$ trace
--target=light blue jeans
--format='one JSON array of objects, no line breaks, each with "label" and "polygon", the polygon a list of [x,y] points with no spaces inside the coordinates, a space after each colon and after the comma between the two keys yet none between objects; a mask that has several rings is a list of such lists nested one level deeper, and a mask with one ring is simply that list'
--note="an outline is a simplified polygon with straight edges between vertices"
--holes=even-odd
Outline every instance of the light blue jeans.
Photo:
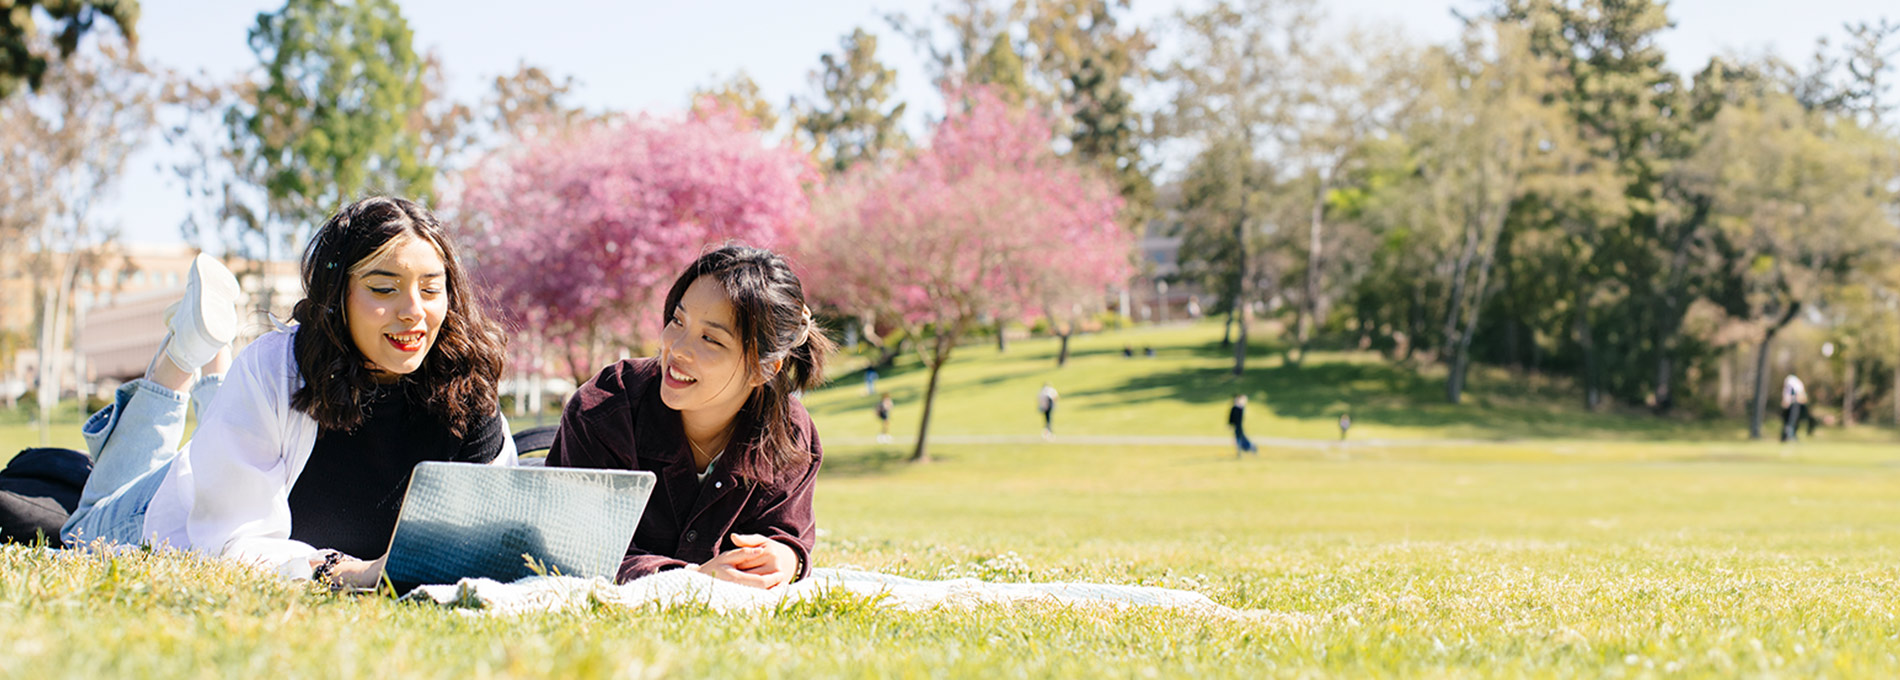
[{"label": "light blue jeans", "polygon": [[70,547],[100,541],[112,544],[138,545],[143,541],[145,515],[177,452],[185,431],[187,408],[197,407],[200,422],[222,382],[222,376],[207,376],[198,380],[186,395],[141,378],[127,383],[118,388],[113,403],[93,414],[82,426],[82,433],[95,463],[77,506],[62,529],[62,538]]}]

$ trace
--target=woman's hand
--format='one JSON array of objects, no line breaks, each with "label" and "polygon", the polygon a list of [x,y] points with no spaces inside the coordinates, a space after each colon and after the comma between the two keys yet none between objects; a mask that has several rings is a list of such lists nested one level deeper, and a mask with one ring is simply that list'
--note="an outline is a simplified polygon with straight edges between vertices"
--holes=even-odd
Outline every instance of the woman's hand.
[{"label": "woman's hand", "polygon": [[763,589],[775,588],[791,582],[797,575],[799,565],[797,555],[788,545],[759,535],[745,534],[733,534],[730,539],[737,547],[720,554],[697,568],[700,572],[719,579]]},{"label": "woman's hand", "polygon": [[332,583],[341,587],[364,589],[374,588],[380,583],[387,557],[384,556],[372,561],[366,561],[354,559],[345,559],[337,563],[329,572],[329,577]]}]

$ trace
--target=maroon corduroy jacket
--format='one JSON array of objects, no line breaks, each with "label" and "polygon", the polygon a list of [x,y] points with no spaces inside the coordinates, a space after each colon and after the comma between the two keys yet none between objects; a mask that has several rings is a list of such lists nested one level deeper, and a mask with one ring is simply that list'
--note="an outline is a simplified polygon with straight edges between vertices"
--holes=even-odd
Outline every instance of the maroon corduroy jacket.
[{"label": "maroon corduroy jacket", "polygon": [[731,445],[703,483],[698,481],[679,413],[665,405],[660,396],[659,361],[649,358],[624,360],[609,366],[581,387],[568,402],[546,464],[553,466],[651,471],[658,481],[618,572],[619,583],[661,571],[704,562],[733,547],[731,533],[757,534],[788,544],[799,556],[801,580],[809,574],[815,534],[812,495],[823,452],[816,432],[804,407],[794,400],[791,407],[796,441],[810,452],[809,459],[757,482],[745,481],[728,464],[740,450]]}]

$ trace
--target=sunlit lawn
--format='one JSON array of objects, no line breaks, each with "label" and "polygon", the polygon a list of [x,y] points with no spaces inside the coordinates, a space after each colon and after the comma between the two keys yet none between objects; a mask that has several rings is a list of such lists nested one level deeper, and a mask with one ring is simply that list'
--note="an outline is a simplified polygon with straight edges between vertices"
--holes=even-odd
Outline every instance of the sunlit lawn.
[{"label": "sunlit lawn", "polygon": [[836,450],[817,502],[824,536],[817,561],[917,576],[1142,583],[1196,589],[1231,607],[1259,612],[1238,621],[1143,611],[1123,614],[1028,608],[910,614],[870,611],[848,597],[761,615],[719,616],[696,610],[597,611],[500,621],[373,598],[334,597],[244,574],[170,559],[122,560],[114,573],[95,560],[49,559],[17,547],[0,554],[0,629],[12,653],[0,656],[1,676],[420,675],[440,677],[639,674],[729,677],[869,676],[1402,675],[1752,675],[1889,677],[1900,672],[1900,495],[1900,452],[1859,445],[1734,454],[1697,446],[1596,445],[1555,452],[1542,445],[1278,452],[1238,462],[1208,447],[940,446],[936,463],[920,467],[893,462],[902,452],[861,447]]},{"label": "sunlit lawn", "polygon": [[[1745,441],[1747,423],[1741,419],[1692,421],[1681,417],[1657,418],[1640,409],[1609,407],[1591,413],[1567,384],[1542,376],[1516,376],[1502,369],[1476,367],[1462,405],[1445,403],[1443,368],[1413,368],[1389,363],[1370,352],[1317,352],[1300,367],[1285,365],[1278,345],[1255,344],[1243,379],[1231,377],[1232,350],[1220,348],[1221,326],[1207,323],[1077,336],[1067,366],[1056,368],[1057,343],[1052,339],[1021,340],[999,355],[994,343],[959,346],[940,380],[943,397],[933,415],[932,433],[950,435],[1036,435],[1041,428],[1034,397],[1045,380],[1062,394],[1055,421],[1057,435],[1226,436],[1227,406],[1236,392],[1249,394],[1249,433],[1258,436],[1336,440],[1339,415],[1351,411],[1353,439],[1527,439]],[[863,438],[876,434],[875,397],[864,394],[861,357],[839,358],[833,386],[808,396],[806,402],[827,437]],[[896,403],[892,434],[914,437],[928,375],[914,354],[906,354],[881,376],[877,390],[890,392]],[[1820,429],[1821,441],[1900,441],[1890,428],[1863,427],[1850,430]],[[1134,359],[1121,356],[1124,345],[1136,350]],[[1156,357],[1143,356],[1143,347],[1155,347]],[[1770,412],[1769,435],[1779,425]]]},{"label": "sunlit lawn", "polygon": [[[35,420],[23,408],[15,411],[0,410],[0,465],[13,457],[20,449],[42,445],[41,432]],[[55,410],[48,433],[48,445],[82,450],[86,448],[79,429],[82,419],[77,403],[65,403]]]},{"label": "sunlit lawn", "polygon": [[[970,347],[971,369],[950,374],[939,428],[949,434],[1027,435],[1023,443],[934,445],[935,463],[906,464],[907,446],[856,444],[876,432],[856,379],[809,396],[830,447],[817,498],[820,566],[852,566],[913,576],[1150,584],[1197,590],[1244,614],[1230,619],[1150,611],[1111,612],[1032,607],[897,614],[845,596],[756,615],[722,616],[695,609],[586,611],[500,620],[371,597],[336,596],[211,564],[173,558],[85,559],[11,548],[0,552],[0,676],[881,677],[1397,676],[1402,677],[1895,677],[1900,671],[1900,454],[1880,429],[1793,446],[1744,442],[1733,427],[1671,424],[1649,439],[1627,429],[1597,439],[1588,422],[1636,423],[1625,415],[1585,415],[1558,404],[1544,426],[1499,425],[1457,409],[1429,410],[1428,422],[1381,422],[1378,409],[1355,410],[1367,437],[1439,441],[1353,445],[1274,447],[1240,461],[1224,445],[1063,444],[1034,442],[1033,390],[1048,378],[1065,392],[1058,433],[1220,437],[1228,386],[1206,375],[1199,386],[1171,387],[1154,374],[1216,364],[1201,329],[1151,331],[1161,358],[1122,360],[1119,338],[1099,338],[1113,353],[1084,353],[1059,373],[1035,358],[1053,347],[1024,341],[996,360],[993,347]],[[1361,389],[1307,385],[1304,400],[1272,393],[1303,389],[1268,363],[1255,394],[1257,429],[1269,434],[1331,438],[1331,398],[1344,393],[1361,403],[1424,404],[1372,393],[1378,378],[1355,378]],[[883,383],[903,400],[898,421],[914,423],[919,372],[900,372]],[[1533,405],[1500,399],[1493,407],[1515,418]],[[1546,430],[1560,441],[1523,439]],[[1116,393],[1148,400],[1122,406]]]}]

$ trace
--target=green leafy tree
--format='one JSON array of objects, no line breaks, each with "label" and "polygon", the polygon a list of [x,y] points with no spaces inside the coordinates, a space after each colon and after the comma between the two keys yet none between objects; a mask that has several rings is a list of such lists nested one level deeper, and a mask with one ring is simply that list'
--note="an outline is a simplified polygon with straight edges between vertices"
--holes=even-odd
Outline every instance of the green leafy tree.
[{"label": "green leafy tree", "polygon": [[487,129],[488,143],[491,147],[526,141],[555,131],[566,130],[591,118],[584,110],[572,103],[571,98],[577,85],[571,76],[556,79],[541,68],[521,62],[512,74],[496,76],[492,81],[490,90],[481,101],[475,118]]},{"label": "green leafy tree", "polygon": [[1900,24],[1881,18],[1878,23],[1858,22],[1846,26],[1850,37],[1845,65],[1851,77],[1847,100],[1850,107],[1862,116],[1870,128],[1882,130],[1900,104],[1896,99],[1894,80],[1900,72]]},{"label": "green leafy tree", "polygon": [[1790,92],[1774,91],[1725,107],[1713,120],[1708,142],[1687,163],[1713,200],[1712,221],[1735,250],[1732,275],[1746,287],[1746,320],[1761,330],[1756,350],[1754,395],[1750,417],[1750,438],[1760,438],[1767,396],[1768,356],[1776,337],[1806,306],[1821,303],[1823,293],[1871,257],[1889,257],[1894,235],[1878,198],[1866,191],[1869,166],[1855,153],[1869,145],[1866,131],[1846,118],[1804,109]]},{"label": "green leafy tree", "polygon": [[[1900,75],[1900,24],[1883,18],[1876,23],[1858,22],[1846,26],[1849,35],[1844,62],[1850,78],[1846,106],[1879,141],[1867,149],[1872,175],[1868,191],[1885,196],[1893,221],[1900,222],[1900,125],[1896,125],[1895,111],[1900,109],[1900,95],[1893,83]],[[1850,316],[1851,336],[1858,338],[1845,352],[1851,377],[1856,363],[1883,361],[1891,368],[1890,394],[1895,424],[1900,426],[1900,250],[1895,250],[1858,285],[1862,292]],[[1847,392],[1850,401],[1854,393],[1854,383],[1850,377]]]},{"label": "green leafy tree", "polygon": [[1404,134],[1415,146],[1418,189],[1423,191],[1428,220],[1440,232],[1437,241],[1450,246],[1451,269],[1446,292],[1442,355],[1450,367],[1445,394],[1449,402],[1459,404],[1471,360],[1471,347],[1496,284],[1492,278],[1495,266],[1509,243],[1507,229],[1542,220],[1544,206],[1568,204],[1577,196],[1605,190],[1603,178],[1575,172],[1586,152],[1578,146],[1574,123],[1555,97],[1569,85],[1560,62],[1532,52],[1529,32],[1511,23],[1483,21],[1470,24],[1458,49],[1441,51],[1431,58],[1424,98]]},{"label": "green leafy tree", "polygon": [[1415,62],[1420,58],[1392,36],[1351,29],[1341,41],[1316,42],[1300,50],[1298,74],[1290,83],[1294,90],[1288,150],[1300,178],[1299,191],[1304,209],[1305,239],[1295,246],[1304,251],[1304,263],[1300,268],[1293,345],[1289,359],[1295,367],[1303,360],[1315,329],[1327,313],[1329,270],[1326,243],[1340,237],[1328,228],[1328,211],[1358,156],[1359,146],[1372,138],[1375,131],[1390,129],[1393,117],[1406,103],[1417,100],[1407,89],[1418,85],[1401,65]]},{"label": "green leafy tree", "polygon": [[[1575,268],[1574,342],[1587,366],[1602,367],[1584,372],[1586,400],[1594,408],[1599,394],[1612,394],[1634,402],[1656,399],[1660,385],[1656,374],[1679,375],[1676,336],[1694,291],[1683,289],[1695,279],[1674,273],[1692,262],[1670,257],[1695,239],[1697,225],[1670,216],[1694,214],[1671,206],[1661,181],[1671,161],[1669,147],[1686,128],[1673,115],[1687,108],[1680,78],[1667,70],[1658,36],[1672,25],[1663,3],[1652,0],[1505,0],[1499,16],[1529,28],[1536,53],[1561,61],[1572,86],[1562,96],[1596,162],[1611,165],[1624,183],[1621,201],[1598,201],[1597,209],[1569,215],[1579,258],[1569,264]],[[1614,319],[1613,332],[1591,319]]]},{"label": "green leafy tree", "polygon": [[[992,80],[1001,65],[984,63],[992,57],[1003,58],[998,52],[999,43],[1014,54],[1004,61],[1022,62],[1020,51],[1012,43],[1011,29],[1021,23],[1024,7],[1021,3],[998,4],[992,0],[953,0],[934,8],[934,15],[927,20],[919,20],[902,13],[895,13],[885,17],[891,28],[910,42],[925,58],[930,78],[940,88],[955,88],[973,81],[995,87],[1000,84]],[[1013,98],[1030,92],[1025,89],[1003,94]],[[1045,92],[1035,91],[1035,96],[1041,97]],[[938,30],[945,32],[940,40]]]},{"label": "green leafy tree", "polygon": [[268,208],[258,165],[249,161],[232,139],[225,117],[236,111],[253,109],[258,85],[245,77],[223,82],[202,73],[196,76],[172,75],[163,90],[160,131],[174,158],[168,168],[173,186],[183,194],[189,208],[178,226],[184,240],[194,243],[217,242],[227,259],[235,258],[240,262],[236,271],[240,276],[261,275],[271,249],[266,228]]},{"label": "green leafy tree", "polygon": [[[117,26],[129,45],[137,46],[136,26],[140,11],[138,0],[8,0],[0,5],[0,99],[7,99],[24,86],[39,90],[51,62],[49,48],[57,49],[56,59],[68,58],[78,47],[80,40],[103,19]],[[35,14],[42,14],[51,21],[54,36],[50,44],[36,38],[41,33]]]},{"label": "green leafy tree", "polygon": [[[877,59],[878,37],[859,28],[841,39],[839,52],[821,55],[820,68],[811,74],[811,80],[818,90],[816,97],[791,101],[794,140],[810,150],[814,159],[831,177],[840,177],[857,165],[887,161],[910,143],[900,124],[907,104],[895,101],[896,72]],[[891,343],[878,331],[882,325],[888,329],[894,320],[881,320],[870,306],[850,309],[865,340],[880,351],[874,365],[888,365],[901,349],[898,343]]]},{"label": "green leafy tree", "polygon": [[34,278],[39,309],[36,321],[39,362],[38,412],[41,444],[49,442],[51,412],[63,382],[58,374],[76,304],[76,284],[115,252],[116,234],[99,223],[94,213],[99,198],[108,195],[121,176],[127,160],[151,129],[157,86],[148,68],[125,46],[104,43],[97,54],[84,53],[52,64],[44,88],[0,102],[0,158],[9,170],[0,183],[0,244],[8,255],[0,266],[22,266]]},{"label": "green leafy tree", "polygon": [[[1195,142],[1203,148],[1216,144],[1238,144],[1251,159],[1276,140],[1288,120],[1292,97],[1283,84],[1295,74],[1297,51],[1310,41],[1317,21],[1316,6],[1309,0],[1251,0],[1239,5],[1222,0],[1198,13],[1177,15],[1185,34],[1180,54],[1165,71],[1172,93],[1172,111],[1160,123],[1169,136]],[[1251,219],[1256,192],[1244,188],[1273,184],[1255,175],[1276,170],[1259,162],[1237,163],[1238,173],[1223,178],[1240,188],[1230,191],[1240,199],[1229,220],[1236,252],[1251,252],[1254,233],[1265,227]],[[1256,288],[1249,257],[1231,259],[1238,327],[1233,374],[1240,375],[1245,367],[1249,328],[1247,316]]]},{"label": "green leafy tree", "polygon": [[841,39],[840,52],[821,55],[821,68],[812,74],[812,81],[820,91],[815,98],[794,101],[795,134],[812,150],[815,158],[831,173],[841,173],[860,162],[876,160],[907,145],[907,138],[900,126],[906,104],[893,101],[897,73],[877,59],[878,38],[860,28]]},{"label": "green leafy tree", "polygon": [[691,107],[698,109],[707,103],[734,111],[753,121],[760,129],[770,131],[777,127],[779,119],[773,107],[762,95],[759,86],[742,69],[724,81],[712,85],[696,88],[691,97]]},{"label": "green leafy tree", "polygon": [[1145,63],[1154,46],[1146,32],[1121,22],[1129,7],[1128,0],[1037,0],[1032,3],[1026,21],[1027,42],[1034,47],[1035,70],[1055,89],[1055,98],[1067,114],[1067,138],[1071,153],[1113,177],[1125,202],[1123,215],[1136,229],[1154,217],[1155,193],[1151,167],[1144,159],[1141,146],[1147,133],[1146,116],[1134,105],[1133,89],[1147,82],[1150,75]]},{"label": "green leafy tree", "polygon": [[[1210,311],[1226,314],[1223,343],[1231,343],[1238,315],[1243,312],[1242,283],[1234,273],[1239,271],[1260,272],[1275,269],[1262,239],[1241,240],[1245,234],[1234,228],[1236,215],[1247,209],[1255,212],[1243,218],[1255,224],[1264,221],[1266,200],[1260,196],[1247,197],[1243,194],[1262,192],[1258,184],[1269,176],[1241,138],[1210,139],[1188,164],[1182,177],[1172,187],[1177,195],[1172,206],[1172,232],[1181,238],[1180,278],[1198,283],[1215,296],[1216,303]],[[1254,184],[1245,185],[1233,180],[1237,177],[1249,177]]]},{"label": "green leafy tree", "polygon": [[394,0],[291,0],[277,12],[261,13],[248,36],[266,75],[248,109],[235,110],[229,118],[234,140],[246,161],[253,164],[267,194],[270,217],[289,229],[278,238],[267,238],[271,248],[296,244],[304,231],[347,202],[368,192],[391,192],[426,201],[432,197],[435,169],[429,166],[425,138],[416,118],[426,101],[425,61],[412,50],[412,33]]},{"label": "green leafy tree", "polygon": [[1006,33],[998,33],[992,38],[989,49],[973,62],[965,75],[969,83],[989,86],[991,90],[1013,104],[1021,105],[1036,98],[1036,94],[1029,81],[1029,76],[1023,56]]},{"label": "green leafy tree", "polygon": [[1032,107],[1052,119],[1053,143],[1059,152],[1077,157],[1115,179],[1126,205],[1122,215],[1137,230],[1154,216],[1153,169],[1143,159],[1141,145],[1148,133],[1147,116],[1135,106],[1132,89],[1148,82],[1152,74],[1145,61],[1154,47],[1147,33],[1122,21],[1129,9],[1128,0],[958,0],[938,8],[933,22],[919,22],[902,15],[890,16],[890,24],[924,53],[932,78],[941,86],[984,84],[1016,104]]}]

